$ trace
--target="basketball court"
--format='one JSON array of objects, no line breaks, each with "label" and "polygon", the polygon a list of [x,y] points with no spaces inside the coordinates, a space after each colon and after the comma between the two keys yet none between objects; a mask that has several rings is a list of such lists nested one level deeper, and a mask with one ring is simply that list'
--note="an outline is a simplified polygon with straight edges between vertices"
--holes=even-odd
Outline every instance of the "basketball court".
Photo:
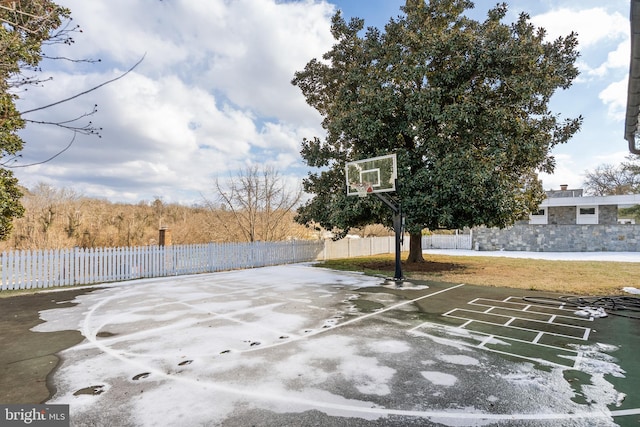
[{"label": "basketball court", "polygon": [[585,315],[542,294],[528,294],[515,290],[433,282],[408,282],[403,278],[399,258],[403,223],[400,203],[393,195],[397,179],[396,156],[388,155],[345,164],[347,195],[376,196],[392,210],[396,241],[396,270],[392,280],[329,270],[302,264],[120,283],[76,297],[75,306],[40,312],[43,322],[34,331],[80,330],[86,341],[62,352],[62,364],[50,380],[57,391],[48,404],[70,404],[72,425],[113,425],[320,426],[441,426],[530,425],[595,426],[636,425],[640,420],[640,400],[635,389],[640,382],[639,345],[636,334],[640,320]]},{"label": "basketball court", "polygon": [[620,318],[592,318],[575,315],[570,308],[528,302],[512,290],[478,287],[461,284],[396,282],[298,264],[294,265],[171,278],[143,280],[111,285],[78,297],[75,306],[41,312],[40,332],[70,329],[80,329],[86,341],[61,353],[62,364],[51,380],[58,391],[48,403],[70,404],[73,425],[92,425],[106,420],[112,425],[210,425],[233,426],[260,425],[350,425],[361,426],[448,425],[557,425],[594,426],[635,425],[639,422],[640,406],[635,390],[640,380],[636,321]]}]

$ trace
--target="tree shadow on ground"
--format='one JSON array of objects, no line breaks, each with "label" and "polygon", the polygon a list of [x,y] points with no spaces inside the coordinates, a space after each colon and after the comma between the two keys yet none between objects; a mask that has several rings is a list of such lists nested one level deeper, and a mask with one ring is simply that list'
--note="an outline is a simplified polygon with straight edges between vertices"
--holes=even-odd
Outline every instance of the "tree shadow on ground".
[{"label": "tree shadow on ground", "polygon": [[[442,262],[424,261],[426,262],[414,263],[401,262],[403,271],[430,273],[447,272],[459,270],[460,271],[466,269],[463,265],[454,263]],[[385,261],[364,262],[360,265],[364,269],[383,271],[393,271],[395,267],[395,261],[391,260],[383,260]]]}]

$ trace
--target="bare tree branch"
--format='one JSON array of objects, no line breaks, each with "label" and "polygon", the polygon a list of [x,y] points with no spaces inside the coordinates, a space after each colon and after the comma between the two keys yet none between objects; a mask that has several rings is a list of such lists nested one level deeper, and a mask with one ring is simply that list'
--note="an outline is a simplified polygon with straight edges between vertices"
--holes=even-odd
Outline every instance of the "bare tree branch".
[{"label": "bare tree branch", "polygon": [[21,112],[22,115],[52,107],[69,101],[94,91],[106,85],[116,81],[124,77],[134,70],[144,59],[146,55],[145,53],[140,60],[124,73],[113,79],[104,82],[96,86],[72,96],[50,104],[44,106]]},{"label": "bare tree branch", "polygon": [[[74,132],[73,136],[71,140],[65,148],[49,158],[45,160],[28,164],[22,165],[12,165],[2,164],[1,166],[12,169],[17,168],[21,168],[34,166],[46,163],[54,159],[69,149],[74,143],[76,138],[77,132]],[[14,162],[18,160],[15,157]],[[16,157],[22,157],[20,155]]]},{"label": "bare tree branch", "polygon": [[[259,240],[266,241],[272,241],[281,240],[290,236],[290,231],[283,220],[291,213],[302,197],[302,188],[291,190],[287,186],[285,181],[273,167],[264,166],[261,168],[257,166],[249,166],[229,179],[224,187],[217,178],[215,184],[219,202],[224,206],[225,210],[211,209],[221,222],[223,227],[228,230],[228,234],[235,230],[247,241],[251,242]],[[225,211],[230,214],[223,218]],[[208,206],[212,207],[213,203],[207,202]]]}]

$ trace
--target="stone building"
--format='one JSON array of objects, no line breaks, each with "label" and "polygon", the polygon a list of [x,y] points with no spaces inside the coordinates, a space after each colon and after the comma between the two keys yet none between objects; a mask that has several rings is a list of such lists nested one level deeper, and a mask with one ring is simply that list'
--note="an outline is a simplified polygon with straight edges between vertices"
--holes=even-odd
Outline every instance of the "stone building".
[{"label": "stone building", "polygon": [[547,197],[540,205],[538,211],[526,220],[505,229],[478,227],[473,230],[472,247],[477,250],[541,251],[545,252],[592,251],[640,251],[640,226],[620,221],[618,217],[618,209],[640,204],[640,194],[607,196],[583,196],[582,189],[569,189],[563,185],[560,190],[547,192]]}]

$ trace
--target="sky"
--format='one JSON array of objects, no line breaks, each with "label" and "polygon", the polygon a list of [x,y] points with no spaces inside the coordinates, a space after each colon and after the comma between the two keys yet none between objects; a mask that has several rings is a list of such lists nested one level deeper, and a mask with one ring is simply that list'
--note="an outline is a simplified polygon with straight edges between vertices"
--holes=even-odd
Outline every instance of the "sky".
[{"label": "sky", "polygon": [[[575,316],[572,309],[542,309],[531,303],[522,310],[550,321],[528,338],[515,328],[505,327],[491,337],[472,327],[438,324],[419,314],[417,307],[440,307],[445,296],[459,312],[487,312],[487,298],[475,305],[466,304],[478,295],[461,284],[426,287],[404,295],[381,289],[379,278],[297,264],[218,273],[132,281],[100,286],[60,307],[39,312],[42,322],[30,330],[40,332],[80,330],[85,340],[59,353],[61,362],[50,379],[57,391],[47,404],[69,404],[71,419],[80,426],[97,424],[149,426],[166,425],[353,425],[394,425],[432,422],[448,426],[479,426],[516,420],[552,421],[579,426],[615,426],[619,416],[640,414],[625,392],[634,378],[623,368],[633,361],[617,352],[618,346],[600,343],[591,329],[598,322]],[[580,343],[562,348],[563,336],[556,336],[549,351],[550,324]],[[515,308],[525,306],[518,297],[507,300],[514,324],[533,315],[519,315]],[[526,346],[514,346],[513,333],[539,350],[533,364]],[[505,312],[502,299],[492,307]],[[561,326],[569,320],[573,333]]]},{"label": "sky", "polygon": [[[215,179],[225,180],[249,166],[273,166],[293,189],[312,170],[303,162],[299,152],[303,138],[324,137],[320,115],[306,103],[299,89],[291,84],[294,73],[330,49],[333,42],[330,32],[330,18],[340,8],[346,18],[361,17],[367,26],[381,27],[399,13],[404,0],[205,0],[61,0],[57,3],[72,9],[73,22],[82,28],[71,46],[51,46],[48,55],[101,60],[95,64],[45,60],[42,64],[43,74],[53,80],[20,94],[19,109],[24,111],[69,97],[121,75],[143,57],[142,63],[123,78],[59,106],[25,115],[30,120],[59,121],[81,116],[97,106],[97,113],[86,119],[102,129],[99,137],[78,135],[69,148],[47,163],[13,169],[21,184],[30,189],[41,183],[75,191],[79,195],[129,203],[160,199],[168,203],[197,204],[215,197]],[[581,73],[570,89],[558,92],[551,101],[551,110],[563,118],[584,117],[583,129],[569,142],[553,149],[557,167],[553,175],[540,174],[546,191],[566,184],[571,188],[583,188],[584,173],[602,164],[619,164],[629,152],[623,136],[629,56],[629,0],[511,0],[506,21],[513,21],[524,10],[536,25],[546,28],[550,39],[577,31],[581,56],[577,62]],[[22,156],[13,166],[23,166],[44,161],[63,151],[73,137],[69,131],[42,125],[29,125],[21,134],[26,143]],[[482,20],[497,1],[477,0],[469,16]]]}]

